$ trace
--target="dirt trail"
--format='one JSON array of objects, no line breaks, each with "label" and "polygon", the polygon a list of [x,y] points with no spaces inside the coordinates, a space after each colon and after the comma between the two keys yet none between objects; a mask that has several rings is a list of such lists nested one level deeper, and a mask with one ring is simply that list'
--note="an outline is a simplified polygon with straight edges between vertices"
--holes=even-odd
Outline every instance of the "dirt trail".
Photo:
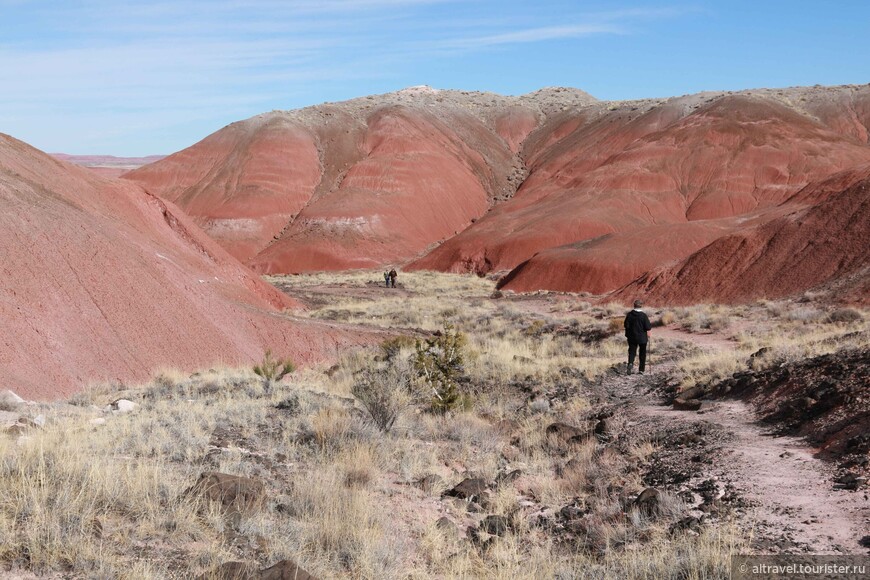
[{"label": "dirt trail", "polygon": [[[777,536],[788,551],[803,551],[816,554],[859,554],[868,551],[858,543],[870,530],[870,501],[865,491],[837,491],[833,489],[832,466],[814,457],[815,450],[800,438],[771,435],[757,420],[753,408],[739,400],[706,402],[700,412],[675,411],[649,392],[656,379],[672,372],[675,365],[671,362],[653,366],[646,376],[620,376],[609,384],[617,398],[630,401],[638,416],[638,422],[656,425],[680,423],[690,425],[713,423],[731,435],[711,465],[702,468],[698,478],[714,478],[723,484],[730,484],[754,506],[747,511],[761,537]],[[734,348],[734,343],[723,336],[690,334],[673,329],[656,329],[654,336],[660,339],[687,341],[707,350]]]}]

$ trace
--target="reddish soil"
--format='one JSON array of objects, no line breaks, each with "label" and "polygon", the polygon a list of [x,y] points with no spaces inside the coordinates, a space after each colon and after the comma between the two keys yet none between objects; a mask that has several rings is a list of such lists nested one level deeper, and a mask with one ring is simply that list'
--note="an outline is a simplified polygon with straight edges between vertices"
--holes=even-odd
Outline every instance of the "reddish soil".
[{"label": "reddish soil", "polygon": [[[753,253],[767,251],[767,237],[844,189],[817,186],[836,174],[869,165],[870,85],[752,90],[622,102],[602,102],[574,89],[546,89],[519,97],[417,88],[293,111],[273,112],[230,125],[188,149],[125,175],[158,196],[176,202],[228,251],[260,272],[279,273],[397,266],[455,272],[510,272],[503,287],[519,291],[546,289],[607,294],[639,279],[631,291],[643,290],[653,277],[659,282],[648,290],[681,302],[747,299],[798,292],[848,276],[842,289],[850,301],[866,300],[869,276],[853,263],[854,246],[832,244],[812,258],[830,264],[849,263],[848,269],[832,272],[823,266],[792,270],[786,285],[769,275],[741,290],[721,288],[709,276],[703,285],[675,274],[687,261],[722,264],[724,257],[739,249],[739,261],[766,269]],[[811,227],[789,234],[792,249],[809,245]],[[821,209],[813,219],[822,226]]]},{"label": "reddish soil", "polygon": [[281,311],[298,305],[250,272],[198,229],[179,209],[127,181],[105,179],[86,169],[55,160],[17,140],[0,133],[0,246],[4,256],[0,290],[0,315],[4,322],[4,338],[0,343],[0,383],[28,399],[48,399],[68,396],[88,383],[99,379],[141,380],[160,367],[191,369],[217,364],[247,364],[261,358],[266,347],[304,363],[333,356],[338,349],[370,340],[363,334],[321,324],[296,321]]},{"label": "reddish soil", "polygon": [[499,282],[499,288],[522,292],[533,291],[545,284],[548,290],[565,291],[582,291],[600,294],[625,285],[657,266],[684,258],[733,229],[735,220],[703,220],[705,221],[642,227],[621,235],[608,234],[590,240],[543,250],[513,270]]},{"label": "reddish soil", "polygon": [[[249,261],[255,270],[268,273],[377,267],[418,254],[433,242],[452,236],[486,212],[490,198],[500,185],[491,178],[493,173],[487,161],[468,144],[471,139],[488,141],[483,148],[497,153],[500,173],[504,175],[511,158],[503,145],[470,117],[458,120],[440,119],[434,115],[397,106],[381,108],[368,117],[358,162],[347,168],[340,185],[309,203],[274,244]],[[464,136],[454,129],[457,125],[475,133],[474,137]]]},{"label": "reddish soil", "polygon": [[[616,397],[629,400],[636,416],[638,430],[654,433],[664,428],[678,430],[690,425],[702,433],[722,432],[725,436],[714,443],[711,460],[694,463],[696,459],[680,458],[676,449],[665,449],[680,462],[701,467],[682,487],[687,490],[708,479],[722,492],[728,490],[749,502],[747,506],[737,510],[738,524],[754,528],[753,548],[761,553],[861,554],[867,550],[861,546],[870,512],[865,488],[850,489],[838,484],[843,474],[842,460],[866,455],[867,433],[866,369],[868,353],[843,352],[755,373],[745,392],[733,387],[728,398],[705,399],[700,412],[677,411],[659,400],[656,387],[673,371],[673,361],[653,364],[645,376],[614,376],[603,383]],[[687,333],[671,328],[654,329],[658,350],[667,354],[675,341],[688,342],[710,352],[732,349],[735,344],[723,333],[701,334]],[[809,409],[802,403],[810,396],[824,397],[818,409]],[[847,444],[860,440],[850,456]],[[697,448],[689,448],[688,455],[701,453]],[[713,389],[736,382],[730,379]],[[836,386],[829,384],[835,376]]]},{"label": "reddish soil", "polygon": [[[561,276],[543,276],[530,269],[512,276],[512,283],[517,289],[556,288],[577,291],[612,290],[627,282],[626,275],[643,273],[653,262],[662,265],[696,249],[696,236],[683,245],[679,227],[662,239],[654,237],[638,245],[641,230],[648,227],[711,223],[724,234],[722,219],[735,218],[734,225],[747,218],[760,219],[805,186],[832,173],[870,161],[870,148],[776,102],[756,97],[738,95],[704,99],[696,105],[693,97],[658,104],[624,105],[612,111],[579,119],[564,115],[529,137],[524,153],[531,173],[512,200],[496,207],[473,226],[414,263],[414,267],[454,271],[488,272],[512,269],[542,251],[608,236],[607,247],[621,258],[602,255],[603,271],[594,272],[598,282],[591,288],[586,278],[566,272]],[[540,263],[554,260],[561,269],[571,252],[565,247],[553,256],[541,256]],[[584,270],[590,251],[578,251],[576,267]],[[671,251],[647,250],[663,242],[671,247]]]},{"label": "reddish soil", "polygon": [[[406,261],[470,225],[488,210],[494,198],[512,195],[517,186],[508,180],[520,163],[494,128],[497,124],[516,145],[536,120],[521,109],[488,121],[490,97],[507,100],[495,95],[446,95],[422,87],[391,94],[288,112],[274,112],[232,124],[195,145],[168,158],[125,175],[160,196],[178,203],[219,243],[260,272],[283,273],[382,266]],[[517,128],[509,121],[518,118]]]},{"label": "reddish soil", "polygon": [[[673,266],[645,275],[618,293],[618,297],[628,299],[634,296],[645,296],[660,303],[680,304],[708,301],[735,303],[761,296],[772,298],[788,296],[813,287],[837,283],[837,299],[866,303],[870,296],[867,292],[870,257],[867,251],[870,238],[870,165],[859,170],[839,175],[796,196],[797,202],[822,195],[823,201],[788,214],[761,225],[751,226],[717,240]],[[835,190],[844,183],[849,185],[840,191]],[[833,185],[835,193],[829,193]]]}]

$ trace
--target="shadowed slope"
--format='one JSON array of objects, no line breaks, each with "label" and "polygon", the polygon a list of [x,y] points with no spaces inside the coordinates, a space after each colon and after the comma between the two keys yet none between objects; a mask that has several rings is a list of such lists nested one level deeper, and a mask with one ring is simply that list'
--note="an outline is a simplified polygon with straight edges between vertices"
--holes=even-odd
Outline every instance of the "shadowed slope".
[{"label": "shadowed slope", "polygon": [[796,197],[806,199],[825,196],[820,203],[795,211],[764,224],[744,229],[715,241],[674,266],[647,274],[618,292],[616,296],[627,299],[637,295],[659,303],[684,304],[705,301],[735,303],[760,298],[780,298],[820,286],[833,285],[837,290],[832,299],[868,303],[870,284],[870,255],[867,250],[870,237],[870,165],[861,169],[842,173],[809,188]]},{"label": "shadowed slope", "polygon": [[[510,269],[543,250],[609,235],[614,241],[625,234],[626,261],[640,259],[636,267],[651,265],[643,248],[631,251],[638,229],[661,225],[740,217],[773,208],[806,185],[841,169],[870,161],[870,148],[772,100],[743,96],[727,96],[699,104],[679,99],[660,105],[619,109],[597,115],[564,116],[531,135],[526,148],[531,174],[512,200],[496,207],[473,226],[414,263],[413,268],[484,272]],[[675,260],[698,248],[689,242],[684,248],[661,257]],[[571,283],[550,277],[543,287],[569,288]]]}]

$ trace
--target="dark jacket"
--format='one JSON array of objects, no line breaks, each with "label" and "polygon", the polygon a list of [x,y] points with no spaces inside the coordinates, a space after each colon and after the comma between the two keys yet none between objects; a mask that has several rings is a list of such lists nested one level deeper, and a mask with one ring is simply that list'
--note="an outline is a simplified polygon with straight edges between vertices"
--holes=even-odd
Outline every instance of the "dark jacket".
[{"label": "dark jacket", "polygon": [[636,310],[631,310],[626,316],[624,323],[625,335],[629,343],[643,344],[647,344],[648,340],[647,331],[651,330],[651,324],[648,317],[644,312]]}]

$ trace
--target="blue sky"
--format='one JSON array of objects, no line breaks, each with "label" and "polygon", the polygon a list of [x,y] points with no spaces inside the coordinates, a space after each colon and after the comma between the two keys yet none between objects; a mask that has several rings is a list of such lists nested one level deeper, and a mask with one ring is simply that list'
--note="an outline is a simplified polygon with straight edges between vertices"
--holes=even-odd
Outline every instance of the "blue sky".
[{"label": "blue sky", "polygon": [[0,0],[0,130],[46,151],[85,154],[141,155],[172,152],[190,145],[232,121],[275,109],[289,109],[425,84],[435,87],[522,94],[547,86],[576,86],[603,100],[671,96],[707,90],[823,84],[861,84],[870,82],[870,1],[791,0],[650,2],[539,0],[535,1],[449,0],[160,0],[149,2],[117,0]]}]

